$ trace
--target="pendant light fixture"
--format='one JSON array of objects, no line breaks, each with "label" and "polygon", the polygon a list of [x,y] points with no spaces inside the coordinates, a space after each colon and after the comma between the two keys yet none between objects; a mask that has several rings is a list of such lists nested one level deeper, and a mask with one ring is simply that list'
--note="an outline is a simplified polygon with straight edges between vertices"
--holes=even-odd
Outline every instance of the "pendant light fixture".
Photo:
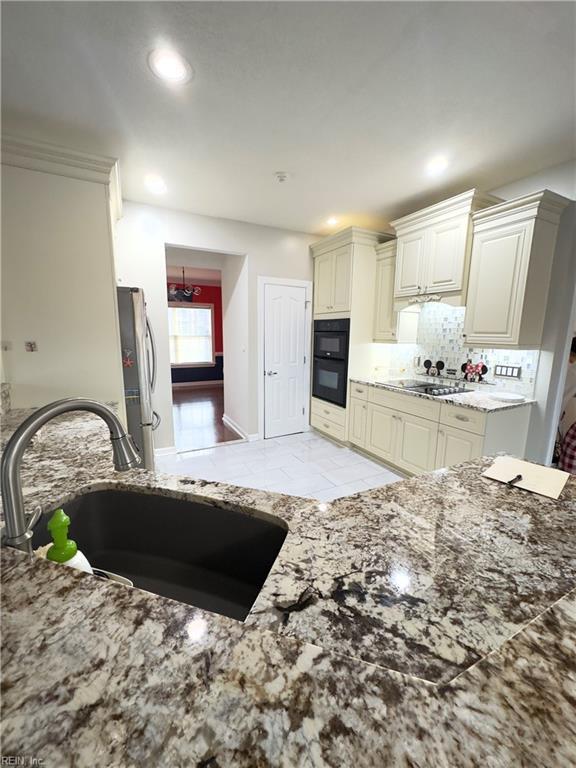
[{"label": "pendant light fixture", "polygon": [[185,271],[183,266],[182,271],[183,292],[186,297],[190,297],[192,294],[192,287],[186,284],[185,277]]}]

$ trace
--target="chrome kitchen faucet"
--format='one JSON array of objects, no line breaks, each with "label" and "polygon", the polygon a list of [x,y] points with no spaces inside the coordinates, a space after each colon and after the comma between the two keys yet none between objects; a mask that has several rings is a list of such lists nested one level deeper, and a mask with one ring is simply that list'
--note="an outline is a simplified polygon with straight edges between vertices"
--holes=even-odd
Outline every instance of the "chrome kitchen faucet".
[{"label": "chrome kitchen faucet", "polygon": [[2,497],[6,527],[2,543],[20,550],[31,553],[31,539],[34,527],[40,515],[39,511],[29,514],[25,513],[20,474],[23,454],[33,437],[41,427],[54,418],[65,413],[73,411],[88,411],[101,417],[109,427],[113,453],[114,466],[117,471],[124,471],[137,467],[141,460],[130,436],[126,433],[122,424],[110,408],[94,400],[78,398],[66,398],[41,407],[22,422],[7,443],[2,457],[0,469]]}]

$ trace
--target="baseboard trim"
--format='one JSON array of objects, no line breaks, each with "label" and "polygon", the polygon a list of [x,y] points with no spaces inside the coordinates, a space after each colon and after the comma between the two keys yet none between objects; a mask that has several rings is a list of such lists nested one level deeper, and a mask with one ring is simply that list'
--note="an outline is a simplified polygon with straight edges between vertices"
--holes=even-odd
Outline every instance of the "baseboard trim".
[{"label": "baseboard trim", "polygon": [[245,440],[250,441],[253,436],[248,435],[235,421],[226,414],[223,414],[222,419],[223,423],[230,428],[236,432]]},{"label": "baseboard trim", "polygon": [[246,437],[249,442],[253,442],[256,441],[260,439],[260,437],[259,433],[252,433],[254,434],[250,434]]},{"label": "baseboard trim", "polygon": [[206,380],[208,381],[188,382],[176,382],[172,383],[172,389],[189,389],[209,386],[212,387],[223,387],[224,383],[223,380]]}]

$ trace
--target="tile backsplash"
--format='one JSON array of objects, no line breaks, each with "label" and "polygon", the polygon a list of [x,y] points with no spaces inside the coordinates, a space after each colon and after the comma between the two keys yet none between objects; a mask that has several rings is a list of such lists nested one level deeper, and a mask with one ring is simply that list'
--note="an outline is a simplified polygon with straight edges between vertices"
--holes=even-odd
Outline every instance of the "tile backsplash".
[{"label": "tile backsplash", "polygon": [[[423,305],[419,316],[417,344],[375,344],[373,375],[378,379],[408,377],[426,373],[422,363],[429,358],[434,365],[439,359],[445,363],[445,371],[454,367],[457,371],[457,378],[462,378],[461,365],[469,359],[474,363],[483,362],[489,369],[483,380],[496,385],[498,389],[522,394],[528,397],[532,396],[539,358],[539,350],[480,349],[467,347],[463,335],[465,309],[438,302]],[[497,364],[509,366],[521,366],[521,379],[495,377],[494,370]]]}]

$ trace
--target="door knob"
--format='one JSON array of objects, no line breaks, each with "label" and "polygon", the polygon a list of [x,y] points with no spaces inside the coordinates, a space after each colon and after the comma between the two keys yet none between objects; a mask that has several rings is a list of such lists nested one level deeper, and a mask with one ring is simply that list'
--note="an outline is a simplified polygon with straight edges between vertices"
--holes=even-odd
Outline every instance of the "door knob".
[{"label": "door knob", "polygon": [[270,370],[266,372],[266,375],[269,376],[277,375],[277,372]]}]

